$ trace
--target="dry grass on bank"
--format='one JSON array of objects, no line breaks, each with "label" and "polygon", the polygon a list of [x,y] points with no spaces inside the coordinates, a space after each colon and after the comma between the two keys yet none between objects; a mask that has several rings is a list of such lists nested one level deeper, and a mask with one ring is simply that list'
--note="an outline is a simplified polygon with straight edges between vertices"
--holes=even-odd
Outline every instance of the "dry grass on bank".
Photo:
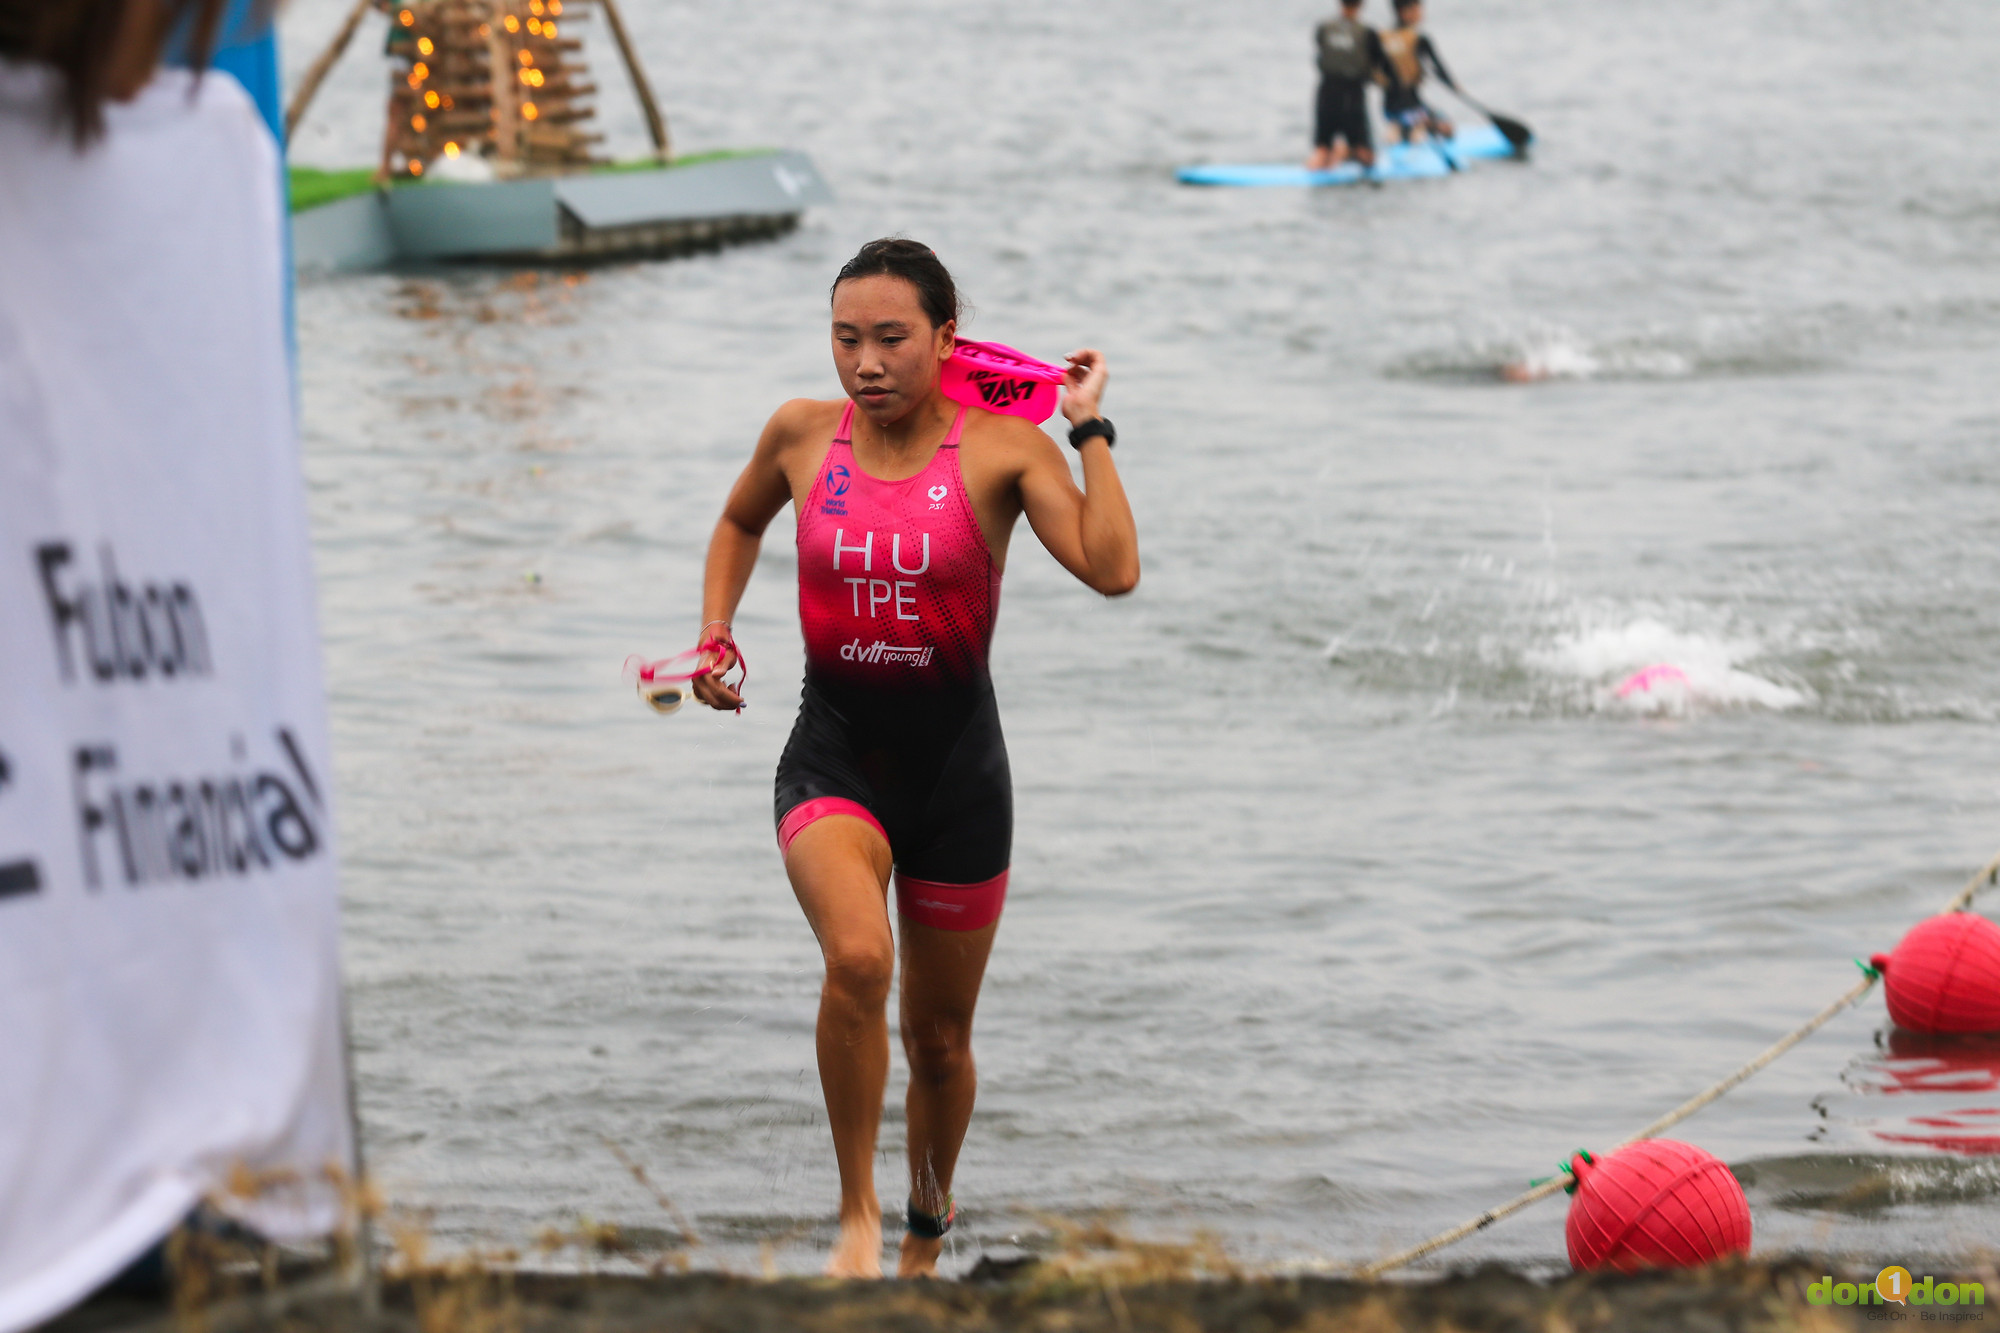
[{"label": "dry grass on bank", "polygon": [[[1058,1243],[1049,1255],[1002,1264],[985,1261],[964,1281],[868,1282],[760,1278],[686,1270],[698,1241],[684,1227],[647,1250],[612,1226],[593,1224],[546,1234],[535,1252],[431,1256],[422,1227],[389,1228],[394,1247],[373,1309],[347,1282],[329,1273],[292,1284],[269,1252],[249,1254],[209,1240],[181,1245],[172,1301],[97,1301],[53,1325],[47,1333],[242,1333],[626,1333],[944,1333],[1417,1333],[1648,1333],[1669,1330],[1819,1333],[1892,1324],[1939,1327],[1910,1309],[1902,1320],[1869,1319],[1869,1309],[1812,1306],[1805,1288],[1828,1271],[1824,1263],[1800,1259],[1723,1264],[1697,1271],[1630,1276],[1577,1274],[1545,1283],[1500,1266],[1400,1282],[1246,1275],[1211,1238],[1172,1243],[1133,1240],[1108,1226],[1050,1222]],[[1989,1259],[1961,1273],[2000,1294],[2000,1263]],[[1973,1316],[1957,1326],[2000,1330],[2000,1315],[1976,1308],[1929,1313]],[[556,1263],[621,1270],[555,1274],[521,1266]]]}]

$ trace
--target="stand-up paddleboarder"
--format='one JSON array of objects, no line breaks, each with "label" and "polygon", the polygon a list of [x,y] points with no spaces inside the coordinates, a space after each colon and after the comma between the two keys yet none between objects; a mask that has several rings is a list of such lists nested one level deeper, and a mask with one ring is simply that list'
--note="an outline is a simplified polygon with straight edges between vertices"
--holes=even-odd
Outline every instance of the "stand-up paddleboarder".
[{"label": "stand-up paddleboarder", "polygon": [[1383,102],[1383,116],[1397,142],[1410,143],[1420,136],[1449,141],[1455,132],[1452,123],[1429,107],[1422,99],[1421,90],[1428,69],[1449,89],[1460,91],[1427,34],[1423,33],[1424,0],[1394,0],[1397,26],[1379,34],[1386,80]]},{"label": "stand-up paddleboarder", "polygon": [[795,509],[806,676],[798,718],[777,770],[775,814],[788,877],[823,951],[825,974],[816,1032],[818,1062],[841,1181],[840,1232],[825,1271],[834,1276],[880,1276],[881,1217],[872,1168],[889,1064],[886,1006],[896,954],[886,902],[893,871],[902,959],[901,1036],[912,1073],[906,1105],[911,1183],[898,1274],[931,1274],[954,1215],[951,1180],[976,1095],[971,1021],[1006,890],[1012,835],[1011,780],[987,662],[1008,541],[1021,514],[1050,553],[1082,582],[1108,596],[1131,591],[1140,575],[1135,524],[1112,459],[1113,427],[1097,414],[1107,375],[1103,356],[1091,348],[1072,353],[1061,404],[1085,479],[1080,491],[1057,445],[1029,421],[954,404],[939,391],[940,370],[953,351],[959,304],[953,280],[931,249],[904,238],[872,241],[842,268],[832,288],[832,351],[846,399],[787,402],[771,417],[727,500],[707,554],[701,639],[715,672],[695,681],[696,696],[717,709],[737,709],[742,699],[720,676],[738,659],[729,627],[770,520],[788,503]]},{"label": "stand-up paddleboarder", "polygon": [[1386,59],[1378,34],[1360,19],[1364,0],[1341,0],[1341,14],[1320,24],[1314,33],[1321,79],[1315,101],[1313,150],[1307,164],[1309,170],[1324,171],[1352,157],[1364,167],[1372,167],[1375,156],[1366,96],[1367,85],[1385,70]]}]

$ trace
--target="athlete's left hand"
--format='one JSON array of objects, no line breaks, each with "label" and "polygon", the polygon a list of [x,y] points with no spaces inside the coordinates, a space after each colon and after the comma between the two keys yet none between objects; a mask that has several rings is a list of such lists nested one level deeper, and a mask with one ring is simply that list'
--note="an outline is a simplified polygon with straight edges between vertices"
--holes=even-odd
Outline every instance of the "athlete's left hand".
[{"label": "athlete's left hand", "polygon": [[1069,354],[1066,359],[1069,363],[1063,387],[1061,412],[1073,426],[1100,417],[1100,401],[1109,375],[1103,354],[1095,349],[1085,348]]},{"label": "athlete's left hand", "polygon": [[693,677],[690,682],[695,697],[712,708],[722,711],[741,711],[743,699],[738,689],[730,687],[724,680],[724,673],[738,665],[741,656],[732,640],[719,640],[724,645],[720,651],[709,649],[702,654],[701,663],[705,670],[704,674]]}]

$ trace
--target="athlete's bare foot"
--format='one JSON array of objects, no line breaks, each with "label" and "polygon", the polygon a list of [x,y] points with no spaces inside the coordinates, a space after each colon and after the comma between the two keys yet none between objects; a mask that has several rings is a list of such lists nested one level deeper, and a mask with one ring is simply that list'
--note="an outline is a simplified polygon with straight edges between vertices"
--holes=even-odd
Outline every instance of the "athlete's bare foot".
[{"label": "athlete's bare foot", "polygon": [[839,1278],[878,1278],[882,1277],[881,1258],[882,1241],[880,1216],[878,1212],[871,1215],[843,1216],[839,1233],[824,1270],[825,1276]]},{"label": "athlete's bare foot", "polygon": [[923,1238],[907,1232],[901,1244],[897,1274],[899,1278],[934,1277],[943,1242],[942,1238]]}]

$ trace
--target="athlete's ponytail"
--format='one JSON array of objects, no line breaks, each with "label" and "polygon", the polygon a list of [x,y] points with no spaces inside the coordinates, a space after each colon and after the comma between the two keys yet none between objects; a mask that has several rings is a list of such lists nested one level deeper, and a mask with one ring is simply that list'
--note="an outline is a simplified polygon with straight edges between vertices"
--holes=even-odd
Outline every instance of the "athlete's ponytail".
[{"label": "athlete's ponytail", "polygon": [[840,270],[829,293],[836,291],[841,283],[850,279],[881,275],[901,278],[912,285],[926,314],[935,328],[960,319],[961,303],[953,279],[936,255],[928,246],[906,238],[882,238],[867,243]]}]

